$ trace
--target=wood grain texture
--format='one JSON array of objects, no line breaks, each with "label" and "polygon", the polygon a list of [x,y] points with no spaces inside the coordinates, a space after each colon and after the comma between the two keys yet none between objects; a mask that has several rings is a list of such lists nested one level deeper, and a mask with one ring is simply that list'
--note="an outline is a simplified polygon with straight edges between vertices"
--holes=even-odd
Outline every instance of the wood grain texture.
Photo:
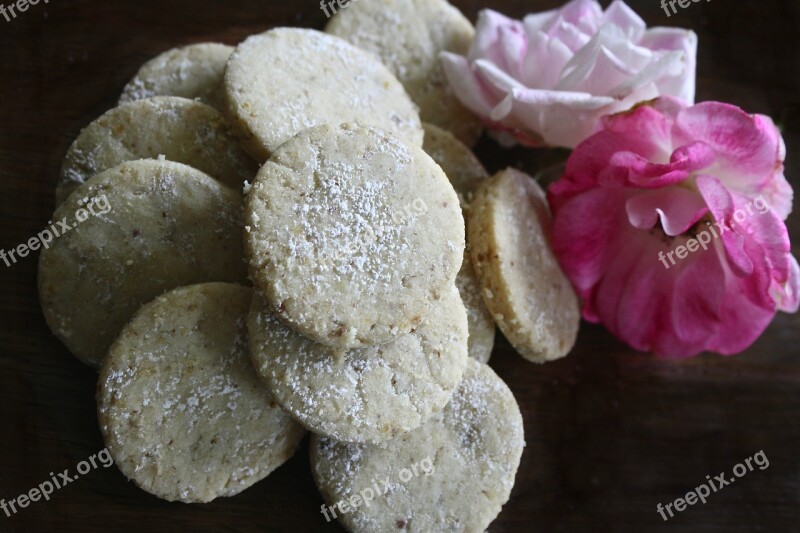
[{"label": "wood grain texture", "polygon": [[[664,362],[631,351],[598,327],[584,325],[576,349],[568,359],[545,366],[529,365],[501,339],[491,364],[514,391],[524,414],[527,444],[512,498],[491,528],[491,532],[674,531],[711,532],[800,531],[800,464],[795,453],[800,436],[800,316],[781,315],[750,350],[732,359],[709,355],[683,362]],[[0,248],[7,250],[28,240],[45,226],[53,210],[53,191],[62,157],[80,128],[114,105],[123,86],[145,60],[170,47],[198,41],[236,43],[249,34],[281,25],[321,28],[325,22],[317,1],[192,0],[158,1],[51,0],[32,7],[10,23],[0,17],[0,215]],[[29,256],[11,267],[0,266],[0,498],[11,499],[99,451],[103,446],[96,419],[94,396],[96,374],[76,361],[48,331],[39,308],[36,289],[37,257]],[[140,491],[113,468],[95,470],[8,519],[0,511],[0,531],[190,530],[195,531],[338,531],[338,525],[326,524],[319,511],[322,501],[312,483],[305,445],[289,463],[242,495],[204,505],[169,504]],[[699,99],[727,100],[751,111],[769,114],[782,124],[788,148],[787,176],[796,188],[800,171],[800,7],[796,0],[773,0],[694,3],[668,19],[655,0],[630,1],[651,25],[677,25],[692,28],[700,35]],[[763,448],[771,466],[756,470],[665,524],[657,514],[656,503],[668,503],[717,473],[730,472],[733,466]],[[553,156],[525,149],[506,151],[483,139],[477,152],[492,171],[512,164],[533,173]],[[495,0],[490,6],[513,16],[557,6],[557,1]],[[483,2],[466,0],[455,2],[473,21]],[[800,243],[800,218],[795,213],[788,222],[795,243]]]}]

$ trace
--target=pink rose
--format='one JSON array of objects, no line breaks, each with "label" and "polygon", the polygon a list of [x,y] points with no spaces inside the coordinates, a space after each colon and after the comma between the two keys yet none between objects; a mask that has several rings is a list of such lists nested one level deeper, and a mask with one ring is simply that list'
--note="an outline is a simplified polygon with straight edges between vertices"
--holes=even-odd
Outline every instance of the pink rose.
[{"label": "pink rose", "polygon": [[622,1],[615,0],[605,12],[596,0],[574,0],[560,9],[527,16],[523,21],[513,20],[491,10],[482,11],[478,20],[476,37],[467,57],[448,53],[441,54],[448,81],[461,102],[484,120],[490,128],[510,132],[520,142],[534,146],[547,145],[573,148],[594,132],[601,116],[629,109],[637,102],[665,95],[678,97],[690,104],[694,102],[697,38],[693,32],[676,28],[646,28],[645,22]]},{"label": "pink rose", "polygon": [[706,350],[728,355],[744,350],[764,331],[778,310],[795,313],[800,303],[800,268],[790,252],[790,241],[784,221],[791,211],[793,192],[782,172],[786,145],[769,117],[748,114],[731,105],[710,101],[689,107],[675,98],[662,98],[623,113],[603,118],[602,129],[577,147],[568,160],[564,176],[549,188],[549,197],[554,214],[553,239],[556,256],[584,301],[583,314],[588,321],[602,323],[614,334],[638,350],[684,358]]}]

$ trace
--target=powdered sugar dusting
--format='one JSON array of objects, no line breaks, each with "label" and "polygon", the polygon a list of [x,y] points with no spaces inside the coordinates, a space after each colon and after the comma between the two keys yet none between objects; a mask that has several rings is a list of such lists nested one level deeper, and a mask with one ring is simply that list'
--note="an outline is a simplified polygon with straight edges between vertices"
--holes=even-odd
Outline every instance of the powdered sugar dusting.
[{"label": "powdered sugar dusting", "polygon": [[215,43],[199,43],[169,50],[152,59],[143,65],[132,80],[126,85],[120,98],[120,103],[145,99],[160,95],[180,96],[192,99],[197,98],[206,103],[217,106],[219,102],[219,94],[226,62],[233,48]]},{"label": "powdered sugar dusting", "polygon": [[292,212],[298,219],[301,233],[291,235],[288,240],[289,253],[286,266],[292,270],[296,264],[316,264],[315,273],[307,279],[320,291],[325,284],[340,286],[347,282],[348,290],[367,293],[374,284],[402,285],[403,270],[398,268],[413,252],[406,232],[414,220],[410,219],[399,224],[392,219],[392,205],[386,202],[391,192],[391,177],[407,171],[411,156],[397,143],[390,155],[395,164],[394,168],[386,170],[386,175],[369,177],[355,188],[352,183],[353,174],[369,171],[356,165],[338,162],[313,170],[321,175],[314,195],[305,195],[292,208]]},{"label": "powdered sugar dusting", "polygon": [[438,167],[418,148],[412,148],[376,129],[348,124],[335,127],[324,125],[307,130],[282,146],[262,169],[250,191],[246,207],[251,274],[279,315],[308,337],[325,345],[345,348],[384,343],[419,324],[430,305],[455,278],[463,252],[463,221],[455,193]]},{"label": "powdered sugar dusting", "polygon": [[219,495],[235,494],[266,475],[291,454],[303,432],[287,416],[275,407],[271,397],[253,372],[248,356],[244,314],[248,308],[251,294],[247,288],[228,284],[205,284],[179,289],[161,297],[144,309],[124,332],[110,355],[108,368],[100,384],[99,409],[109,447],[123,472],[145,488],[160,495],[171,494],[184,501],[207,501]]},{"label": "powdered sugar dusting", "polygon": [[[343,40],[317,31],[293,28],[279,28],[249,38],[238,47],[227,68],[225,82],[229,100],[234,103],[241,135],[255,144],[251,148],[265,159],[283,143],[301,131],[315,125],[354,122],[373,125],[398,136],[415,145],[421,145],[422,133],[417,109],[399,83],[378,58],[355,47]],[[262,61],[269,56],[270,62]]]},{"label": "powdered sugar dusting", "polygon": [[330,350],[299,335],[270,315],[262,299],[258,297],[250,318],[251,349],[257,370],[269,384],[277,400],[300,421],[314,431],[335,437],[339,440],[380,442],[417,427],[444,407],[458,383],[467,359],[466,340],[467,336],[466,315],[455,291],[451,291],[431,312],[431,318],[414,332],[400,337],[385,345],[354,349],[335,357]]},{"label": "powdered sugar dusting", "polygon": [[[344,525],[350,530],[394,530],[401,521],[408,529],[416,531],[484,530],[509,497],[524,445],[522,419],[512,395],[506,386],[487,366],[471,361],[461,384],[443,413],[415,431],[380,446],[338,443],[325,438],[316,438],[313,444],[312,463],[321,490],[329,503],[340,501],[371,487],[393,480],[370,504],[340,515]],[[414,477],[404,484],[398,482],[400,472],[426,456],[433,458],[434,475]]]}]

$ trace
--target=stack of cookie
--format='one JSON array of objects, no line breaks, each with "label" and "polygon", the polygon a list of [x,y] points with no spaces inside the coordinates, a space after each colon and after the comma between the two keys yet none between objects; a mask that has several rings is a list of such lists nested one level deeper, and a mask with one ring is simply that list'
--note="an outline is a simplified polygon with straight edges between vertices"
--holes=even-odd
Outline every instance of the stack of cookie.
[{"label": "stack of cookie", "polygon": [[[540,190],[530,178],[510,169],[492,179],[469,149],[481,128],[447,90],[437,58],[442,50],[465,52],[474,31],[465,17],[443,0],[375,0],[353,4],[330,22],[329,33],[283,27],[250,37],[235,48],[207,43],[171,50],[144,65],[124,91],[119,105],[88,126],[69,149],[57,189],[56,221],[103,197],[111,208],[63,236],[41,255],[38,288],[49,327],[79,359],[101,370],[97,396],[101,431],[120,470],[145,490],[167,500],[202,502],[238,493],[263,478],[293,455],[307,429],[312,432],[312,470],[326,502],[324,516],[339,518],[349,530],[483,531],[508,500],[524,444],[522,418],[510,390],[486,364],[494,345],[495,321],[523,356],[539,362],[566,355],[577,331],[577,301],[552,257],[545,237],[549,215]],[[352,503],[378,478],[392,480],[364,506]],[[432,468],[407,480],[401,473],[427,459]],[[384,32],[381,19],[398,23],[398,32]]]}]

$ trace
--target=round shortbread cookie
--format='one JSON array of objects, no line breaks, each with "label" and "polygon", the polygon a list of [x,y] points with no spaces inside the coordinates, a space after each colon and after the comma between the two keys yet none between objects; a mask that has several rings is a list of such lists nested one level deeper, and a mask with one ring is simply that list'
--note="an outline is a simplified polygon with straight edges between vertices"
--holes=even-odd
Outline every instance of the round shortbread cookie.
[{"label": "round shortbread cookie", "polygon": [[411,98],[420,108],[420,115],[423,121],[432,123],[453,133],[467,145],[473,146],[482,132],[482,125],[478,118],[460,103],[448,84],[439,55],[445,51],[466,55],[474,38],[475,30],[467,18],[456,8],[444,0],[369,0],[353,3],[336,14],[326,28],[327,32],[347,40],[355,45],[378,55],[404,86]]},{"label": "round shortbread cookie", "polygon": [[[423,148],[443,170],[459,195],[463,208],[467,209],[475,190],[490,177],[487,171],[470,149],[449,132],[431,124],[423,124],[425,135]],[[489,361],[494,344],[496,328],[494,321],[481,296],[478,282],[468,254],[465,255],[461,270],[457,276],[456,283],[469,315],[469,355],[483,364]]]},{"label": "round shortbread cookie", "polygon": [[461,265],[465,243],[464,222],[457,196],[440,167],[419,147],[408,146],[374,128],[347,124],[338,126],[323,125],[304,131],[280,147],[261,169],[245,201],[246,244],[251,277],[281,319],[304,336],[319,343],[341,349],[386,343],[421,323],[433,300],[438,299],[454,282]]},{"label": "round shortbread cookie", "polygon": [[[246,282],[246,265],[243,259],[241,212],[242,196],[240,192],[223,186],[202,172],[182,164],[164,161],[142,160],[122,164],[92,178],[75,191],[55,212],[52,221],[64,221],[71,228],[68,232],[54,224],[59,233],[41,254],[39,265],[39,294],[46,321],[55,335],[84,363],[97,367],[121,329],[139,307],[165,291],[186,285],[211,281]],[[82,205],[85,221],[76,224]],[[95,214],[88,217],[87,207]]]},{"label": "round shortbread cookie", "polygon": [[508,169],[495,176],[477,191],[468,211],[468,230],[472,262],[481,285],[484,300],[501,330],[519,353],[532,362],[547,362],[567,355],[575,344],[580,318],[578,298],[561,269],[551,249],[548,238],[550,215],[544,192],[532,178],[517,170]]},{"label": "round shortbread cookie", "polygon": [[94,175],[127,161],[163,156],[168,160],[186,164],[208,174],[227,186],[241,189],[245,180],[251,180],[257,171],[257,166],[241,147],[238,141],[229,131],[229,127],[223,116],[215,109],[199,102],[177,97],[157,97],[128,103],[109,111],[85,128],[71,146],[64,161],[56,191],[56,201],[59,206],[72,191]]},{"label": "round shortbread cookie", "polygon": [[311,447],[311,464],[316,483],[328,505],[323,507],[326,517],[337,518],[351,533],[400,530],[412,532],[452,531],[482,533],[495,518],[509,498],[525,444],[522,417],[513,395],[506,385],[488,366],[470,360],[461,383],[443,412],[417,430],[402,435],[382,445],[346,444],[315,435]]},{"label": "round shortbread cookie", "polygon": [[443,170],[451,182],[454,188],[463,200],[464,208],[470,202],[476,189],[484,182],[490,178],[489,173],[470,149],[449,132],[430,124],[423,124],[425,133],[423,148]]},{"label": "round shortbread cookie", "polygon": [[284,325],[272,315],[261,297],[255,296],[248,323],[250,349],[255,368],[279,404],[309,430],[345,442],[385,442],[400,434],[417,428],[445,407],[459,383],[467,363],[467,344],[468,330],[467,313],[454,286],[435,304],[423,323],[414,332],[401,336],[388,344],[358,348],[337,356],[329,348],[306,339]]},{"label": "round shortbread cookie", "polygon": [[487,363],[490,359],[494,344],[496,331],[496,326],[491,314],[483,300],[480,287],[468,253],[465,252],[464,260],[460,271],[456,279],[456,285],[467,311],[469,332],[468,347],[470,357],[482,363]]},{"label": "round shortbread cookie", "polygon": [[226,71],[224,85],[228,111],[245,147],[251,155],[263,162],[284,142],[303,130],[321,124],[336,125],[347,122],[355,122],[380,128],[416,146],[422,146],[423,134],[417,109],[395,77],[376,57],[355,47],[343,40],[314,30],[294,28],[278,28],[249,38],[239,45],[231,57]]},{"label": "round shortbread cookie", "polygon": [[167,293],[141,308],[123,330],[111,348],[100,373],[97,396],[99,420],[107,448],[121,472],[145,491],[166,500],[190,503],[210,501],[218,497],[235,495],[266,477],[294,454],[306,431],[278,407],[253,370],[247,350],[246,317],[252,296],[252,289],[226,283],[211,283],[180,288]]},{"label": "round shortbread cookie", "polygon": [[222,82],[227,61],[235,48],[217,43],[199,43],[169,50],[161,54],[144,64],[130,82],[126,85],[120,98],[120,104],[156,96],[177,96],[193,99],[198,99],[221,110],[222,102]]}]

